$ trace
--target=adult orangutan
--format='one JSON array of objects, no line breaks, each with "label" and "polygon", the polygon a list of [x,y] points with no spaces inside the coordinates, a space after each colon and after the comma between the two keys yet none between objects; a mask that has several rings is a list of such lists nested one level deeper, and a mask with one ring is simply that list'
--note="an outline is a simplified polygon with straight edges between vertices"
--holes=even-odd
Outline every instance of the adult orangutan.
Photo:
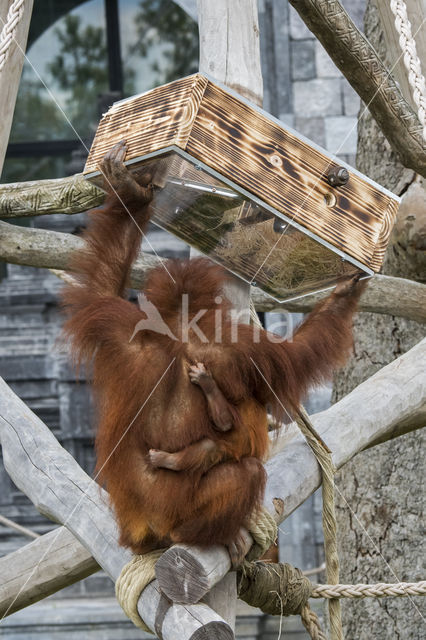
[{"label": "adult orangutan", "polygon": [[[249,515],[262,501],[265,479],[263,464],[268,448],[267,409],[279,421],[286,412],[291,415],[310,386],[325,380],[335,367],[343,363],[352,344],[351,321],[362,287],[355,279],[340,283],[329,297],[317,306],[289,341],[271,341],[271,334],[244,324],[232,327],[229,301],[223,296],[223,285],[228,276],[225,270],[207,259],[172,260],[151,270],[145,282],[144,297],[162,320],[162,331],[143,322],[147,316],[142,309],[124,298],[132,264],[137,255],[143,231],[149,221],[152,192],[149,176],[138,185],[123,163],[127,148],[123,140],[107,154],[100,165],[109,194],[103,206],[90,212],[90,228],[84,233],[85,246],[75,254],[71,268],[76,283],[65,286],[63,301],[67,317],[64,333],[71,338],[75,360],[93,366],[93,386],[98,413],[96,444],[98,477],[108,490],[120,528],[121,542],[138,554],[176,542],[228,545],[235,565],[244,555],[244,526]],[[186,299],[188,322],[183,332],[182,298]],[[223,321],[219,340],[215,329],[219,315]]]}]

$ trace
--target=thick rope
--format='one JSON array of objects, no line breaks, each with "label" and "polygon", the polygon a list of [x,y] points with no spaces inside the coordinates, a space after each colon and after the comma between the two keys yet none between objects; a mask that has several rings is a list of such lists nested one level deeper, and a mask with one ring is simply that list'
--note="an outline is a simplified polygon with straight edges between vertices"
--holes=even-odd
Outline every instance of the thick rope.
[{"label": "thick rope", "polygon": [[255,560],[261,557],[276,541],[278,532],[278,527],[275,520],[268,510],[263,507],[254,513],[249,520],[247,527],[253,538],[255,543],[251,548],[247,555],[247,560]]},{"label": "thick rope", "polygon": [[140,628],[149,633],[153,633],[140,616],[137,606],[140,596],[147,585],[155,579],[155,567],[156,563],[164,551],[162,548],[143,555],[137,555],[133,556],[129,563],[124,566],[115,584],[115,591],[117,599],[127,616],[133,622],[135,626]]},{"label": "thick rope", "polygon": [[412,35],[411,24],[408,18],[406,6],[404,0],[390,0],[390,7],[395,17],[395,27],[399,35],[399,42],[403,55],[404,63],[408,71],[408,77],[411,88],[412,88],[413,98],[418,108],[418,116],[423,129],[423,136],[426,141],[426,92],[425,79],[422,72],[420,60],[417,54],[415,41]]},{"label": "thick rope", "polygon": [[258,562],[245,562],[238,573],[238,597],[254,607],[260,608],[265,614],[286,616],[300,614],[303,623],[313,640],[327,640],[321,629],[318,617],[310,608],[308,602],[312,592],[313,586],[308,578],[298,569],[286,563],[268,563],[260,561]]},{"label": "thick rope", "polygon": [[422,581],[415,583],[408,583],[404,582],[398,583],[358,584],[352,585],[346,585],[342,584],[334,585],[323,584],[314,586],[311,595],[312,598],[350,598],[357,599],[369,597],[377,597],[375,598],[388,597],[421,596],[426,596],[426,581]]},{"label": "thick rope", "polygon": [[[335,470],[330,451],[314,428],[304,408],[300,407],[299,412],[296,416],[296,421],[322,469],[323,524],[327,582],[333,585],[339,583],[339,561],[337,547],[337,530],[335,510],[334,487],[334,476]],[[332,640],[343,640],[343,634],[341,618],[341,608],[339,598],[330,598],[329,603],[330,630]]]},{"label": "thick rope", "polygon": [[13,41],[15,40],[16,36],[17,27],[24,13],[24,4],[25,0],[14,0],[9,8],[6,21],[0,34],[0,72],[2,71],[10,52],[10,48]]},{"label": "thick rope", "polygon": [[388,597],[421,596],[426,595],[426,581],[415,583],[394,583],[390,584],[380,583],[370,585],[366,584],[348,585],[341,584],[335,585],[315,585],[298,569],[286,563],[252,562],[245,561],[238,571],[238,597],[254,607],[260,608],[265,614],[285,616],[300,614],[303,623],[313,640],[326,640],[326,636],[321,629],[318,617],[315,612],[310,609],[308,602],[310,598],[326,598],[330,599],[347,598],[357,599],[369,597]]}]

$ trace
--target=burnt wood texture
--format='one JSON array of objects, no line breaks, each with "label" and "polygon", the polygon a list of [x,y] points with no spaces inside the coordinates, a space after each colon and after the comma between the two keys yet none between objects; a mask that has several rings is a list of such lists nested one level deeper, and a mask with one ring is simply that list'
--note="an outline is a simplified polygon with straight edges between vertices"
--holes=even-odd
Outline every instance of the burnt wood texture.
[{"label": "burnt wood texture", "polygon": [[380,270],[390,233],[395,220],[399,198],[347,166],[349,179],[345,185],[331,187],[327,177],[331,170],[339,168],[343,163],[332,158],[323,151],[258,108],[202,74],[197,74],[114,104],[101,121],[83,173],[99,185],[98,163],[113,144],[124,138],[129,146],[125,163],[142,161],[150,154],[172,149],[187,152],[194,162],[199,161],[301,226],[375,272]]}]

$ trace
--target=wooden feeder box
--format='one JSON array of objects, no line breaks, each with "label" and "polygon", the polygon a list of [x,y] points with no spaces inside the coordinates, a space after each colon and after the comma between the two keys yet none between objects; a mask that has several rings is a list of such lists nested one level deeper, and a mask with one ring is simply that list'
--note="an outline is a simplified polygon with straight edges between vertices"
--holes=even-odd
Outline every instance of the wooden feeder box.
[{"label": "wooden feeder box", "polygon": [[134,171],[152,173],[155,187],[152,221],[188,243],[244,280],[256,285],[280,302],[333,286],[341,276],[362,272],[371,276],[380,269],[398,206],[399,198],[323,150],[231,90],[199,73],[114,104],[101,120],[84,170],[85,177],[103,188],[103,178],[98,169],[98,164],[108,150],[121,139],[126,139],[128,147],[126,165]]}]

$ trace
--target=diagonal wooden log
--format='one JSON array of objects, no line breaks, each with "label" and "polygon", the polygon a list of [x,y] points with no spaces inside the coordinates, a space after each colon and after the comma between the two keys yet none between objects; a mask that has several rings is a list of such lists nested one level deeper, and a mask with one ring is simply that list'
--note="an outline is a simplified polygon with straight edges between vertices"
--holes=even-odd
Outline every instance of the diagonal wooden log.
[{"label": "diagonal wooden log", "polygon": [[[426,338],[421,343],[371,377],[338,403],[325,411],[312,417],[314,426],[333,453],[333,460],[337,470],[359,452],[376,443],[389,439],[395,435],[426,426]],[[283,443],[277,442],[274,448],[275,454],[266,465],[268,478],[264,505],[274,514],[274,500],[281,500],[284,506],[281,519],[285,518],[303,502],[320,485],[321,477],[318,464],[311,450],[299,432],[293,428],[290,439],[284,432]],[[165,594],[181,603],[196,602],[230,569],[229,556],[224,548],[201,549],[184,545],[175,545],[164,553],[159,562],[157,576],[160,587]]]},{"label": "diagonal wooden log", "polygon": [[92,574],[101,568],[88,550],[78,542],[74,535],[64,527],[59,527],[42,536],[0,559],[0,619],[36,602]]},{"label": "diagonal wooden log", "polygon": [[[63,270],[67,268],[72,252],[82,246],[82,240],[74,235],[39,229],[21,227],[0,221],[0,258],[11,263],[37,267]],[[379,275],[372,279],[360,302],[359,309],[363,311],[400,316],[422,323],[426,323],[426,285],[406,279]],[[319,300],[325,297],[326,293],[309,295],[303,298],[280,304],[275,301],[257,288],[252,288],[252,297],[257,311],[294,312],[306,312],[311,310]],[[131,283],[136,289],[143,286],[146,271],[158,265],[159,261],[158,257],[141,252],[132,270]]]},{"label": "diagonal wooden log", "polygon": [[[311,417],[315,427],[333,448],[336,463],[339,467],[362,450],[426,425],[426,373],[423,365],[426,355],[426,339],[418,345],[384,368],[349,394],[334,406]],[[288,425],[278,438],[274,440],[273,455],[267,466],[268,470],[267,501],[270,506],[274,497],[278,497],[284,500],[283,518],[300,505],[319,484],[320,480],[317,464],[295,425]],[[87,551],[76,538],[72,541],[68,533],[67,546],[67,564],[72,580],[62,574],[62,563],[60,559],[61,537],[49,548],[58,560],[50,562],[45,558],[47,569],[44,573],[44,564],[40,564],[40,574],[34,578],[36,593],[47,595],[87,575],[85,562]],[[28,580],[26,587],[22,588],[34,566],[46,551],[44,540],[50,533],[20,550],[28,560],[21,566],[29,568],[19,573],[22,580],[8,582],[9,595],[0,586],[0,613],[5,611],[20,589],[19,609],[35,601],[32,579]],[[229,567],[228,553],[220,546],[208,555],[191,556],[189,570],[197,575],[194,582],[192,599],[196,598],[213,584]],[[0,399],[0,414],[4,414],[3,405],[10,402],[12,414],[14,404],[23,405],[4,383]],[[20,416],[13,416],[11,427],[18,433],[26,430],[28,424],[19,424]],[[4,576],[3,567],[11,566],[8,560],[13,554],[0,561],[0,575]],[[32,464],[38,467],[37,450],[30,449],[32,453]],[[24,550],[30,547],[34,548],[33,563]],[[51,450],[53,467],[61,461],[56,458],[55,450]],[[42,545],[43,553],[37,556],[38,543]],[[93,558],[93,570],[98,565]],[[101,500],[98,493],[93,499]],[[26,467],[20,471],[26,474]],[[84,564],[80,568],[81,557]],[[173,567],[173,577],[177,568]],[[43,446],[48,448],[48,441]]]},{"label": "diagonal wooden log", "polygon": [[[17,397],[0,377],[0,439],[5,467],[13,481],[32,501],[40,512],[53,520],[64,524],[88,550],[113,581],[117,579],[123,567],[130,559],[131,553],[117,545],[118,534],[115,521],[107,503],[107,494],[79,466],[69,453],[63,449],[46,425]],[[187,640],[215,639],[232,640],[234,636],[231,627],[217,614],[205,604],[189,605],[177,605],[170,603],[160,592],[156,580],[147,586],[138,601],[138,611],[148,626],[165,640],[173,640],[177,637]]]},{"label": "diagonal wooden log", "polygon": [[400,157],[403,165],[426,177],[426,143],[422,134],[422,127],[416,114],[404,98],[392,75],[382,62],[365,36],[360,32],[338,0],[327,2],[323,0],[289,0],[307,26],[322,44],[335,64],[339,68],[367,106],[392,147]]}]

